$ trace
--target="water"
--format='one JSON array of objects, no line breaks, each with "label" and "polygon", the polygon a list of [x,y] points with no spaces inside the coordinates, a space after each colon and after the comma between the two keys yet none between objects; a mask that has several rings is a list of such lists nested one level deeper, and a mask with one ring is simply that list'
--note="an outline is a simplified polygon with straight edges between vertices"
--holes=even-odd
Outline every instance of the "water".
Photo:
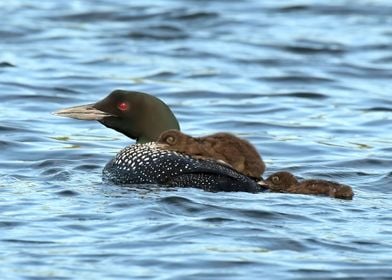
[{"label": "water", "polygon": [[[390,279],[392,275],[392,225],[390,196],[392,192],[392,93],[390,84],[392,76],[392,3],[388,1],[152,1],[148,4],[143,1],[53,1],[13,0],[0,2],[0,90],[1,94],[0,115],[0,271],[3,279],[316,279]],[[195,189],[124,188],[101,183],[101,170],[107,161],[131,140],[94,122],[85,122],[55,117],[50,112],[69,106],[94,102],[117,88],[149,92],[164,100],[175,111],[184,132],[200,135],[221,131],[231,131],[252,141],[262,154],[267,166],[267,174],[279,170],[290,170],[300,177],[330,179],[353,186],[355,194],[353,202],[321,197],[282,194],[210,193]]]}]

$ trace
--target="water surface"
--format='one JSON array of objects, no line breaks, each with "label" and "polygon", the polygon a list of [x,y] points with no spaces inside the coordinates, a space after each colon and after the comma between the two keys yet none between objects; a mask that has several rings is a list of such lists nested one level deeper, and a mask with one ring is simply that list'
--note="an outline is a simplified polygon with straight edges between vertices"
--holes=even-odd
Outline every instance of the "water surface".
[{"label": "water surface", "polygon": [[[211,1],[128,1],[51,1],[16,0],[0,2],[1,23],[0,29],[0,150],[0,271],[3,279],[290,279],[390,279],[392,272],[392,225],[390,196],[392,192],[392,30],[392,4],[388,1]],[[148,92],[164,100],[173,109],[181,124],[182,130],[193,135],[201,135],[221,131],[230,131],[248,139],[257,146],[267,165],[267,174],[279,170],[290,170],[300,177],[328,179],[351,185],[356,193],[353,202],[321,197],[283,194],[211,193],[196,189],[126,188],[101,183],[101,172],[104,165],[120,149],[133,141],[94,122],[85,122],[55,117],[50,113],[63,107],[94,102],[118,88]]]}]

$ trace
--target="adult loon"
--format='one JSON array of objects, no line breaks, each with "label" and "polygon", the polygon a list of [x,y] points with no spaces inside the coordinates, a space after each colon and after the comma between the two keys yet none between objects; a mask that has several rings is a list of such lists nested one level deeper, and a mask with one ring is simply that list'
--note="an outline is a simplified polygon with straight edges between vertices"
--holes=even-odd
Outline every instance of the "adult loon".
[{"label": "adult loon", "polygon": [[121,150],[105,167],[103,171],[104,179],[117,184],[157,184],[172,187],[195,187],[210,191],[239,191],[255,193],[264,190],[263,186],[252,179],[239,173],[228,166],[213,160],[203,160],[178,152],[160,149],[155,142],[161,133],[170,129],[180,129],[178,121],[168,106],[161,100],[151,95],[140,92],[120,90],[115,90],[102,100],[92,104],[67,108],[55,112],[56,115],[83,120],[95,120],[110,128],[114,129],[133,139],[136,139],[136,143]]}]

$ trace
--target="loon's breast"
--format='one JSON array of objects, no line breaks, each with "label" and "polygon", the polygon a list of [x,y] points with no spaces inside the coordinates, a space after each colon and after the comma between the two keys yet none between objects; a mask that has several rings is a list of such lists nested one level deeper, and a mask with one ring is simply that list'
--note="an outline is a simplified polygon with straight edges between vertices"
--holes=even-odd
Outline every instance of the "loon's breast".
[{"label": "loon's breast", "polygon": [[105,167],[103,171],[104,179],[112,182],[116,184],[157,184],[172,187],[194,187],[203,189],[207,191],[241,191],[255,193],[263,190],[255,181],[248,177],[237,172],[229,167],[212,160],[207,160],[195,159],[190,156],[176,152],[159,149],[155,142],[144,144],[135,144],[122,149]]}]

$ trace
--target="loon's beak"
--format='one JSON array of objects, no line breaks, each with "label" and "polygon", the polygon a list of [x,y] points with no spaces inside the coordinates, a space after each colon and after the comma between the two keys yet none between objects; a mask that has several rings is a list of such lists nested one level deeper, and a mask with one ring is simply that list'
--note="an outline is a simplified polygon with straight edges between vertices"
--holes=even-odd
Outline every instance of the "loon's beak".
[{"label": "loon's beak", "polygon": [[84,105],[72,107],[67,108],[59,110],[53,113],[55,115],[59,116],[72,118],[82,120],[97,120],[97,121],[101,120],[106,117],[115,116],[113,115],[108,113],[97,109],[93,107],[95,105],[93,104],[87,104],[89,105]]}]

